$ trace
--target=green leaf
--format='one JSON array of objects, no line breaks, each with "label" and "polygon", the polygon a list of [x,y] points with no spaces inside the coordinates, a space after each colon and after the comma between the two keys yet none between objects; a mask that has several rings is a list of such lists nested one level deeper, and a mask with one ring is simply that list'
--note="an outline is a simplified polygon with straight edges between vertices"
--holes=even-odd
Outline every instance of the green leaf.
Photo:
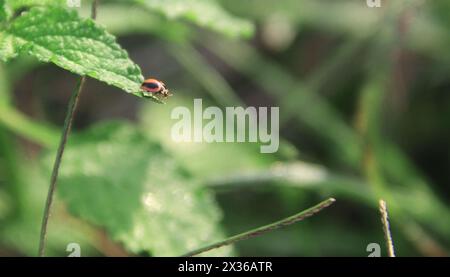
[{"label": "green leaf", "polygon": [[[144,252],[157,256],[179,255],[223,238],[219,225],[220,212],[210,193],[175,164],[174,160],[157,144],[150,141],[132,126],[124,123],[108,123],[93,128],[80,134],[72,136],[66,150],[59,180],[59,194],[66,202],[70,212],[92,223],[105,228],[113,239],[120,241],[131,251],[138,254]],[[46,166],[50,167],[53,158],[53,154],[46,159]],[[221,255],[229,254],[229,249],[221,252]]]},{"label": "green leaf", "polygon": [[141,3],[153,11],[155,11],[164,15],[170,19],[177,19],[179,18],[188,20],[198,25],[227,35],[232,37],[236,37],[240,36],[249,37],[253,34],[254,30],[253,24],[246,20],[241,19],[231,15],[226,11],[214,0],[135,0],[140,3]]},{"label": "green leaf", "polygon": [[[86,75],[122,89],[139,97],[145,97],[140,88],[143,78],[139,67],[129,59],[127,52],[116,43],[115,38],[92,20],[80,18],[76,12],[57,7],[35,7],[19,16],[0,36],[0,58],[5,61],[24,52],[36,57],[42,62],[51,62],[65,69],[80,75]],[[161,102],[155,97],[146,96],[157,102]]]}]

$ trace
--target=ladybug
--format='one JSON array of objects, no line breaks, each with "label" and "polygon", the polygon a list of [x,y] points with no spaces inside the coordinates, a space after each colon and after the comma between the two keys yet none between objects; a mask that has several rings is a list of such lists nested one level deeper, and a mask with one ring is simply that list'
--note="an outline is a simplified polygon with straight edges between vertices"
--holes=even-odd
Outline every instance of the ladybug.
[{"label": "ladybug", "polygon": [[141,89],[147,92],[151,93],[155,95],[159,95],[165,98],[172,95],[166,87],[166,86],[163,82],[156,79],[149,78],[151,79],[146,79],[143,83],[142,82]]}]

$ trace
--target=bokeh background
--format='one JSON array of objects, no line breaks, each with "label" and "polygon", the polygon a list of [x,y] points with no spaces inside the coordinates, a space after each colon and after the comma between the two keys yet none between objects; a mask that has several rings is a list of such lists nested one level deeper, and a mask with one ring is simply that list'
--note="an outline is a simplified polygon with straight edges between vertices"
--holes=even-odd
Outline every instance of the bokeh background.
[{"label": "bokeh background", "polygon": [[[143,9],[130,1],[104,1],[98,7],[98,22],[118,38],[118,42],[141,68],[144,76],[163,80],[174,94],[164,106],[140,99],[93,79],[88,79],[75,120],[73,143],[87,140],[93,147],[69,150],[62,164],[62,171],[81,170],[75,179],[63,173],[60,183],[61,190],[50,224],[49,255],[67,256],[66,245],[71,242],[80,243],[83,256],[182,255],[186,245],[190,249],[273,222],[301,211],[329,197],[338,199],[335,204],[312,218],[270,233],[238,243],[224,255],[255,256],[367,256],[366,246],[373,242],[381,244],[382,255],[386,255],[377,201],[380,197],[387,201],[397,256],[448,256],[450,245],[450,51],[450,2],[446,0],[382,0],[382,8],[369,8],[364,0],[220,0],[217,6],[236,18],[255,26],[237,35],[235,31],[219,31],[194,23],[189,19],[173,20],[158,13]],[[70,94],[75,87],[78,77],[51,64],[41,64],[31,57],[22,57],[0,67],[0,190],[0,256],[36,256],[40,224],[52,162]],[[113,120],[125,121],[158,147],[144,150],[146,156],[159,155],[159,146],[167,153],[163,161],[176,163],[201,189],[211,197],[185,212],[178,189],[186,185],[180,180],[168,184],[163,176],[156,185],[165,198],[157,199],[159,209],[168,210],[165,214],[150,215],[152,227],[160,226],[141,239],[152,245],[142,248],[137,241],[123,238],[122,225],[129,215],[120,212],[136,204],[128,196],[140,178],[130,177],[139,165],[133,146],[121,148],[121,140],[106,147],[95,144],[96,136],[86,131]],[[280,106],[280,150],[273,154],[260,154],[258,144],[238,143],[176,143],[171,140],[170,129],[176,121],[169,118],[173,107],[180,106],[193,107],[193,98],[202,98],[204,106]],[[102,174],[113,180],[124,180],[117,196],[108,195],[108,181],[98,186],[88,173],[106,160],[95,158],[112,149],[120,148],[120,152]],[[95,204],[100,218],[106,218],[104,224],[89,216],[88,206],[74,208],[67,204],[80,199],[84,191],[90,194],[84,201]],[[192,234],[202,233],[207,227],[221,235],[203,238],[200,244],[188,244]],[[83,0],[78,12],[88,18],[91,2]],[[213,225],[196,215],[214,210]],[[167,168],[157,161],[153,168],[160,177]],[[130,170],[119,177],[114,174],[129,164]],[[74,197],[70,187],[81,187]],[[184,226],[175,224],[182,217]],[[133,136],[126,142],[139,140]]]}]

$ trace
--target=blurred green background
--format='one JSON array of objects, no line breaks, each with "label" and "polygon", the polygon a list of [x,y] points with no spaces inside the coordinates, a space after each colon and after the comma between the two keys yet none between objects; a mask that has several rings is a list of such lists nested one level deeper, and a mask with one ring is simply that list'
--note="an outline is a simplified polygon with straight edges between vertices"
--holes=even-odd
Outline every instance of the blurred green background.
[{"label": "blurred green background", "polygon": [[[118,38],[118,42],[141,68],[144,75],[164,80],[174,95],[163,106],[141,99],[89,78],[82,95],[69,148],[63,161],[57,201],[49,227],[49,255],[67,256],[66,245],[71,242],[80,243],[82,256],[178,255],[221,239],[287,217],[330,197],[338,199],[335,204],[312,218],[259,237],[240,242],[216,255],[257,256],[369,256],[366,248],[369,243],[379,243],[386,255],[377,201],[380,197],[387,201],[397,256],[447,256],[450,245],[450,2],[446,0],[382,1],[382,8],[369,8],[364,0],[221,0],[214,6],[240,22],[223,27],[211,8],[179,20],[173,20],[151,10],[145,10],[130,1],[105,1],[100,1],[97,21]],[[0,256],[34,256],[37,252],[40,222],[49,180],[49,174],[69,98],[79,77],[52,65],[41,64],[32,58],[22,57],[0,67]],[[273,154],[260,154],[258,145],[245,143],[176,143],[171,140],[170,129],[176,121],[169,118],[173,107],[180,106],[193,107],[193,98],[202,98],[205,106],[280,106],[280,150]],[[88,18],[91,2],[83,0],[78,12]],[[176,1],[169,1],[165,7],[173,11]],[[146,212],[136,205],[141,199],[147,208]]]}]

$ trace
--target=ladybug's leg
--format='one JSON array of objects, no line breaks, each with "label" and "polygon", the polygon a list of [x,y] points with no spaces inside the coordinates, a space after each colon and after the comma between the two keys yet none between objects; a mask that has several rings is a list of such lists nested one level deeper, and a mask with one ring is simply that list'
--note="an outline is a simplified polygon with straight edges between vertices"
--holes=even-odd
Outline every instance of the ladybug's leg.
[{"label": "ladybug's leg", "polygon": [[163,98],[167,98],[167,97],[172,95],[167,88],[164,87],[162,91],[160,93],[165,97]]}]

